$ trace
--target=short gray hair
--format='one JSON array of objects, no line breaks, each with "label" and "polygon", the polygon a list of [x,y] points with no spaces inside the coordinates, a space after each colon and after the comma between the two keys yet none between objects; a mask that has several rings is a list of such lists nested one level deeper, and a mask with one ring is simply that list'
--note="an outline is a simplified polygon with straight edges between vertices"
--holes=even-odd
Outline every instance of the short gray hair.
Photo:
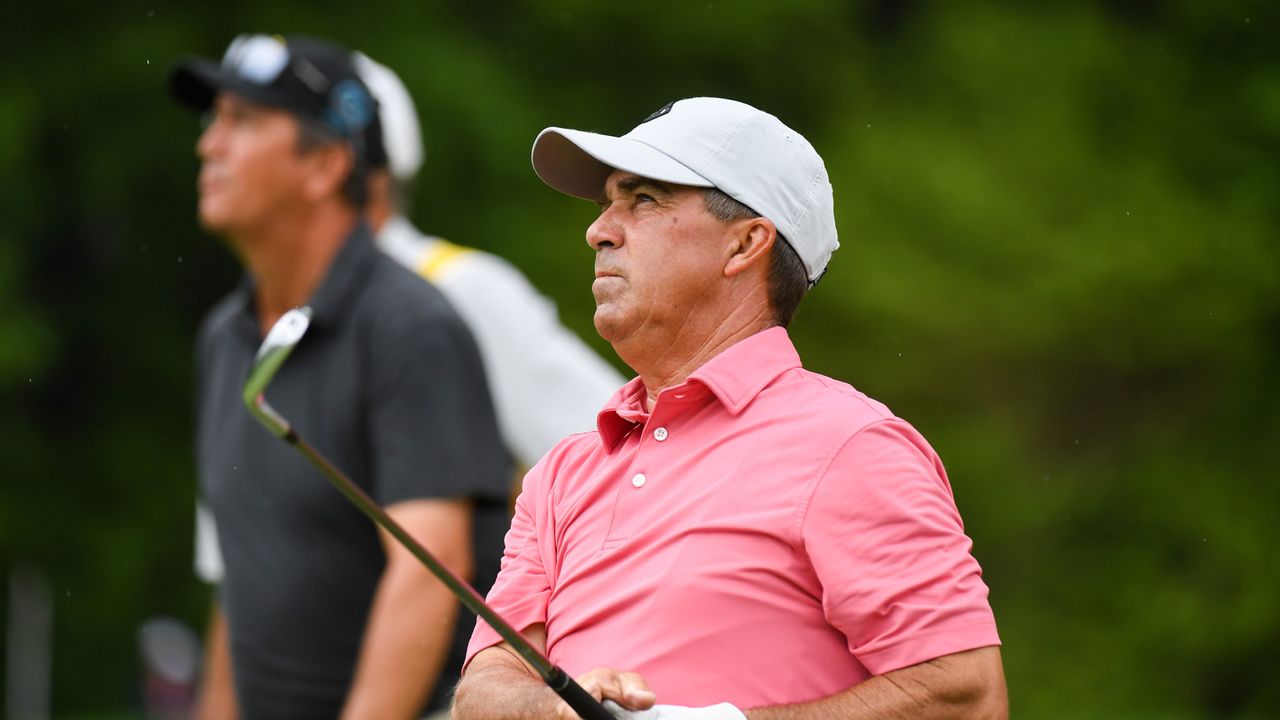
[{"label": "short gray hair", "polygon": [[[778,324],[786,328],[793,318],[800,302],[810,287],[807,270],[799,256],[782,234],[778,233],[771,254],[768,275],[768,298]],[[718,189],[711,187],[702,190],[704,204],[711,215],[722,222],[731,222],[739,220],[760,217],[759,213]]]}]

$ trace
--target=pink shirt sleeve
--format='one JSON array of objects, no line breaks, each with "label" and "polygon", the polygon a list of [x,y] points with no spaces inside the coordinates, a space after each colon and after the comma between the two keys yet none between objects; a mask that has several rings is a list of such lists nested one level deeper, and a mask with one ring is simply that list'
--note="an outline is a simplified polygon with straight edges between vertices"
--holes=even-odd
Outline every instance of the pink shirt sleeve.
[{"label": "pink shirt sleeve", "polygon": [[[546,489],[544,474],[546,457],[525,476],[522,493],[518,496],[511,526],[505,537],[505,546],[500,572],[486,599],[489,605],[515,628],[521,631],[533,624],[546,622],[546,611],[550,585],[536,531],[535,516],[545,504],[534,499],[544,497]],[[464,668],[478,652],[503,641],[500,635],[483,619],[478,618],[467,650]]]},{"label": "pink shirt sleeve", "polygon": [[924,439],[906,423],[895,419],[875,422],[860,430],[836,453],[808,503],[801,530],[804,544],[823,588],[823,607],[828,621],[846,635],[850,650],[871,673],[878,675],[949,654],[1000,643],[980,568],[970,552],[972,543],[966,535],[941,463]]}]

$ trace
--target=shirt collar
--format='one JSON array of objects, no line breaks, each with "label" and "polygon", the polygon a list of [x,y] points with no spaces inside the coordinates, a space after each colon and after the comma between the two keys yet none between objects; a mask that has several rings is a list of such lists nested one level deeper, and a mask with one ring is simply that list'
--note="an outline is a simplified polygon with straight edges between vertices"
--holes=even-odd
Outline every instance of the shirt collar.
[{"label": "shirt collar", "polygon": [[313,313],[311,324],[332,325],[343,315],[344,309],[349,307],[355,292],[364,285],[376,259],[378,251],[375,247],[369,227],[362,221],[356,224],[330,265],[324,279],[308,301]]},{"label": "shirt collar", "polygon": [[[785,328],[774,326],[740,341],[714,357],[697,369],[681,385],[665,389],[659,396],[658,403],[676,401],[677,396],[689,396],[704,388],[721,403],[732,416],[741,413],[761,391],[786,371],[803,366]],[[597,418],[597,426],[602,442],[610,453],[632,428],[647,421],[648,413],[645,409],[647,390],[638,376],[622,387],[608,402]]]}]

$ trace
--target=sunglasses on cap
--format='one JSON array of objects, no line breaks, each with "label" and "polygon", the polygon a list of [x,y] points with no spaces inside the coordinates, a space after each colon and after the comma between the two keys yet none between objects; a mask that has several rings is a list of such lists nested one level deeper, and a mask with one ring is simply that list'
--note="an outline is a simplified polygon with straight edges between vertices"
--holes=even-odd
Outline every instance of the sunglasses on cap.
[{"label": "sunglasses on cap", "polygon": [[[277,79],[290,62],[290,54],[287,46],[281,37],[275,36],[242,34],[233,39],[222,58],[221,67],[244,79],[259,85],[269,85]],[[312,87],[319,94],[323,94],[323,88]]]},{"label": "sunglasses on cap", "polygon": [[278,36],[258,34],[242,34],[233,40],[222,57],[220,66],[223,71],[251,84],[265,88],[274,84],[286,73],[303,86],[326,106],[320,117],[345,137],[356,141],[374,117],[374,103],[368,92],[358,80],[347,78],[336,81],[317,65],[298,53],[292,51],[284,39]]}]

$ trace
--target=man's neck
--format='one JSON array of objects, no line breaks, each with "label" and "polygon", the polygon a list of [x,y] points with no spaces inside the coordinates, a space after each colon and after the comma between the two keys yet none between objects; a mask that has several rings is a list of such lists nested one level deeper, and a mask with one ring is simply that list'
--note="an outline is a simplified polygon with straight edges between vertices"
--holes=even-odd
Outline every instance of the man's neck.
[{"label": "man's neck", "polygon": [[306,303],[323,280],[339,250],[359,219],[359,214],[344,205],[331,204],[317,207],[306,215],[279,219],[250,233],[241,234],[232,240],[244,264],[254,280],[255,305],[260,331],[264,336],[279,317],[289,310]]},{"label": "man's neck", "polygon": [[651,411],[662,391],[683,384],[693,372],[736,343],[777,324],[767,302],[743,304],[726,317],[702,330],[691,325],[682,326],[672,337],[651,339],[630,343],[619,343],[614,346],[620,357],[639,374],[647,392],[646,408]]}]

